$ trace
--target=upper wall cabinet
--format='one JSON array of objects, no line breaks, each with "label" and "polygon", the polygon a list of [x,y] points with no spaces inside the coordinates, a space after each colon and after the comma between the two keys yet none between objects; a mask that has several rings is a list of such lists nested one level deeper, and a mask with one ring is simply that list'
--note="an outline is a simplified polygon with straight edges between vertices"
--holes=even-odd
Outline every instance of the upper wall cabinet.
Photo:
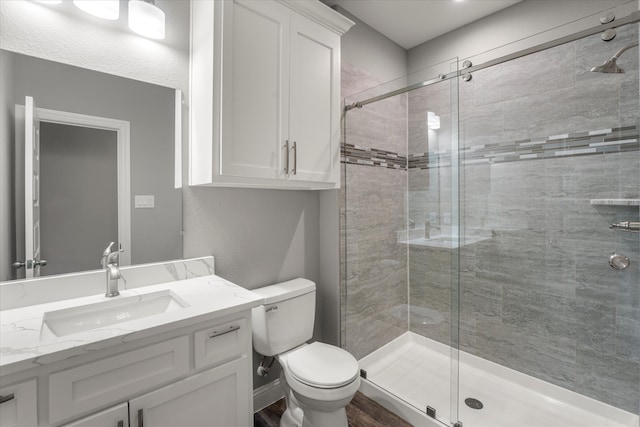
[{"label": "upper wall cabinet", "polygon": [[319,2],[306,0],[218,0],[191,2],[191,56],[189,185],[208,185],[234,187],[311,189],[339,188],[340,183],[339,163],[340,111],[340,37],[353,25],[351,21]]}]

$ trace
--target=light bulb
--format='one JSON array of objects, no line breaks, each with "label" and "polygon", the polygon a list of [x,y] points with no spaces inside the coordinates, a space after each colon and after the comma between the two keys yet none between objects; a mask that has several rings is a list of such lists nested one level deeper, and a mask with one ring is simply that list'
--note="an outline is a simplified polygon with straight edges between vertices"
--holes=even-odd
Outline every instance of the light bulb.
[{"label": "light bulb", "polygon": [[119,17],[119,0],[73,0],[74,5],[85,12],[94,16],[109,20],[117,20]]},{"label": "light bulb", "polygon": [[32,0],[38,3],[54,5],[63,3],[62,2],[62,0]]},{"label": "light bulb", "polygon": [[165,39],[165,16],[164,12],[153,4],[142,0],[129,0],[128,26],[131,30],[145,37],[156,39]]}]

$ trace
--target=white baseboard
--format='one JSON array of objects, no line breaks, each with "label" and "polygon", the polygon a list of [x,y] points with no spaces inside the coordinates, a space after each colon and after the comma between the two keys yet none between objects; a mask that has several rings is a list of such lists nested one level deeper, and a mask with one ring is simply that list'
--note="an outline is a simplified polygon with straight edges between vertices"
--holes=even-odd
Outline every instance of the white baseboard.
[{"label": "white baseboard", "polygon": [[275,380],[258,388],[253,390],[253,403],[254,413],[261,410],[284,397],[283,391],[280,386],[280,379],[275,379]]}]

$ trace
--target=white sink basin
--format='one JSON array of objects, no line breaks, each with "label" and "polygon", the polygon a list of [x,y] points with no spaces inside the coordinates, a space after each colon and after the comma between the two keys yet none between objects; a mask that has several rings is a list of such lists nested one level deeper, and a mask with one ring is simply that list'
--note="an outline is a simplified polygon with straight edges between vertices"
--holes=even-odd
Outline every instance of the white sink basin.
[{"label": "white sink basin", "polygon": [[59,337],[104,327],[129,321],[157,315],[181,309],[189,305],[169,290],[165,290],[146,294],[130,296],[118,296],[106,301],[58,310],[45,313],[43,318],[42,337],[53,336]]}]

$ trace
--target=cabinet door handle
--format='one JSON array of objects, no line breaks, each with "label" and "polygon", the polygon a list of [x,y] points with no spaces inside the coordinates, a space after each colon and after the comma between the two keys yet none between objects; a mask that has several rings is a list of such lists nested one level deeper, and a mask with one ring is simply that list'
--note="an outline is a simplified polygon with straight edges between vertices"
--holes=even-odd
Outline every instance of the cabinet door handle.
[{"label": "cabinet door handle", "polygon": [[138,427],[144,427],[143,409],[139,409],[138,412]]},{"label": "cabinet door handle", "polygon": [[240,329],[240,325],[232,325],[227,328],[228,329],[219,330],[215,330],[209,333],[208,337],[210,339],[236,331]]},{"label": "cabinet door handle", "polygon": [[13,400],[15,397],[15,396],[12,392],[11,394],[2,396],[1,394],[0,397],[0,404]]},{"label": "cabinet door handle", "polygon": [[121,420],[119,422],[118,420],[117,427],[124,427],[124,422],[125,421]]},{"label": "cabinet door handle", "polygon": [[292,171],[292,172],[295,176],[297,173],[297,143],[295,140],[293,143],[294,159],[294,163]]},{"label": "cabinet door handle", "polygon": [[285,148],[285,164],[284,171],[288,176],[289,172],[289,150],[290,152],[289,145],[289,140],[287,139],[285,143],[284,150]]}]

